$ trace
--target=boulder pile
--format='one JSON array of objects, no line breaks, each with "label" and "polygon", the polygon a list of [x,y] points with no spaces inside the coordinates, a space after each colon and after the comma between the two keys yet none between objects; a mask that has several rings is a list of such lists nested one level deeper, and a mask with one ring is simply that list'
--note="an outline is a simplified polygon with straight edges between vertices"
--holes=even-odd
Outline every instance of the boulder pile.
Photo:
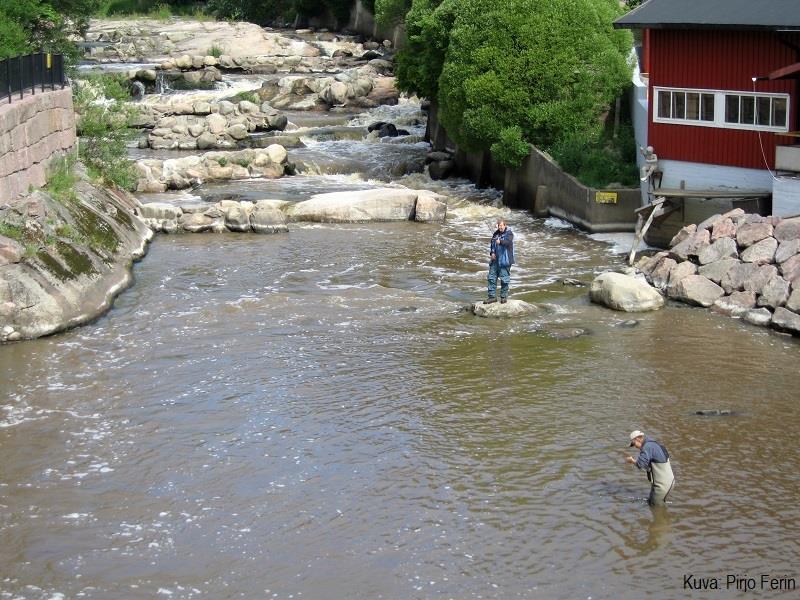
[{"label": "boulder pile", "polygon": [[372,108],[384,104],[396,104],[400,95],[394,84],[394,78],[387,74],[391,72],[392,64],[388,61],[381,59],[373,59],[367,65],[346,70],[333,76],[315,77],[292,75],[265,82],[257,92],[262,101],[268,101],[274,108],[286,110],[326,110],[334,106],[364,108]]},{"label": "boulder pile", "polygon": [[184,232],[240,232],[273,233],[288,232],[288,222],[314,222],[343,223],[392,221],[441,222],[445,220],[447,209],[445,198],[429,191],[398,188],[380,188],[369,190],[320,194],[300,202],[264,199],[256,202],[225,200],[212,204],[200,202],[178,205],[163,203],[149,203],[141,205],[137,213],[149,227],[157,232],[171,233]]},{"label": "boulder pile", "polygon": [[264,149],[248,149],[230,152],[218,151],[172,159],[141,159],[135,165],[138,177],[137,192],[159,193],[171,189],[185,189],[210,180],[235,180],[256,177],[279,178],[290,168],[285,148],[277,144],[273,144]]},{"label": "boulder pile", "polygon": [[782,219],[778,217],[744,213],[740,208],[721,215],[715,215],[697,225],[689,225],[680,230],[671,241],[669,250],[639,260],[636,265],[651,285],[672,299],[703,307],[762,326],[767,326],[800,336],[800,218]]},{"label": "boulder pile", "polygon": [[141,106],[140,113],[133,125],[143,128],[151,128],[146,137],[141,138],[139,147],[149,147],[155,149],[197,149],[201,150],[235,148],[254,132],[282,131],[288,123],[286,116],[273,109],[267,102],[260,105],[244,100],[237,103],[223,101],[210,103],[203,101],[183,104],[149,105]]}]

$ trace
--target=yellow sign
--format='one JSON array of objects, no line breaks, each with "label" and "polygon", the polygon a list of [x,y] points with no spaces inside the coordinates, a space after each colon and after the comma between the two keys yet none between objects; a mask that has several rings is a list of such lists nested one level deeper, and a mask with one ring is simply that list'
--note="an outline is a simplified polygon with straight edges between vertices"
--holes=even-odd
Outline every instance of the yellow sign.
[{"label": "yellow sign", "polygon": [[596,203],[607,204],[616,204],[618,200],[618,194],[615,192],[603,192],[597,191],[595,197]]},{"label": "yellow sign", "polygon": [[52,67],[52,55],[49,53],[47,53],[46,56],[46,67],[47,69],[51,69]]}]

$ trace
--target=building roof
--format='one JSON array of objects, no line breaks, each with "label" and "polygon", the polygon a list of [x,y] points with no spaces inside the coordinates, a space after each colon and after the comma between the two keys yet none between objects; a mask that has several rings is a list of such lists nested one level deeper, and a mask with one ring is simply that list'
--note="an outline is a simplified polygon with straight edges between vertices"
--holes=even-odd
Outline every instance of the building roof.
[{"label": "building roof", "polygon": [[709,29],[800,31],[800,0],[647,0],[645,3],[615,21],[614,26],[619,28]]}]

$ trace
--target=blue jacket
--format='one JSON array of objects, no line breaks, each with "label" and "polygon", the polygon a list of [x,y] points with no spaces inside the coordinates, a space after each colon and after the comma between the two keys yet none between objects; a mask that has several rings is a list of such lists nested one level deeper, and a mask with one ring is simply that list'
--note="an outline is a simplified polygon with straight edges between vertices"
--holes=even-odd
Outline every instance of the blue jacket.
[{"label": "blue jacket", "polygon": [[644,441],[636,462],[636,466],[640,469],[649,470],[651,462],[658,463],[665,463],[669,458],[669,454],[664,446],[654,440],[645,437]]},{"label": "blue jacket", "polygon": [[513,245],[514,234],[510,228],[506,227],[505,231],[502,234],[498,229],[494,233],[490,245],[490,258],[493,253],[497,258],[499,267],[508,268],[515,263]]}]

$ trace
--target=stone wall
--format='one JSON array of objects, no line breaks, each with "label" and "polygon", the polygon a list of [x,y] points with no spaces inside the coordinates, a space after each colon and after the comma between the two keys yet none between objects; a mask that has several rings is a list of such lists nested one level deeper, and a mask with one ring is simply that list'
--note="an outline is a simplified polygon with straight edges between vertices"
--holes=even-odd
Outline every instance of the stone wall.
[{"label": "stone wall", "polygon": [[[565,172],[545,154],[531,145],[531,153],[518,169],[509,169],[492,160],[489,152],[469,153],[457,149],[438,120],[436,106],[430,106],[427,136],[435,150],[453,150],[456,172],[481,186],[490,186],[504,191],[504,204],[509,207],[529,209],[536,216],[555,216],[566,220],[590,232],[634,231],[636,219],[634,211],[640,206],[641,198],[639,188],[627,188],[599,190],[587,187]],[[609,197],[614,202],[602,202]]]},{"label": "stone wall", "polygon": [[60,90],[30,93],[20,100],[17,96],[11,103],[0,103],[0,201],[8,202],[27,194],[31,186],[38,188],[45,185],[48,164],[51,159],[73,149],[76,145],[75,115],[73,108],[71,88]]},{"label": "stone wall", "polygon": [[746,213],[739,208],[726,213],[715,215],[698,224],[687,225],[672,239],[669,250],[641,259],[636,265],[650,283],[671,299],[709,308],[717,312],[742,319],[753,324],[767,326],[798,336],[800,332],[800,218],[788,219]]}]

